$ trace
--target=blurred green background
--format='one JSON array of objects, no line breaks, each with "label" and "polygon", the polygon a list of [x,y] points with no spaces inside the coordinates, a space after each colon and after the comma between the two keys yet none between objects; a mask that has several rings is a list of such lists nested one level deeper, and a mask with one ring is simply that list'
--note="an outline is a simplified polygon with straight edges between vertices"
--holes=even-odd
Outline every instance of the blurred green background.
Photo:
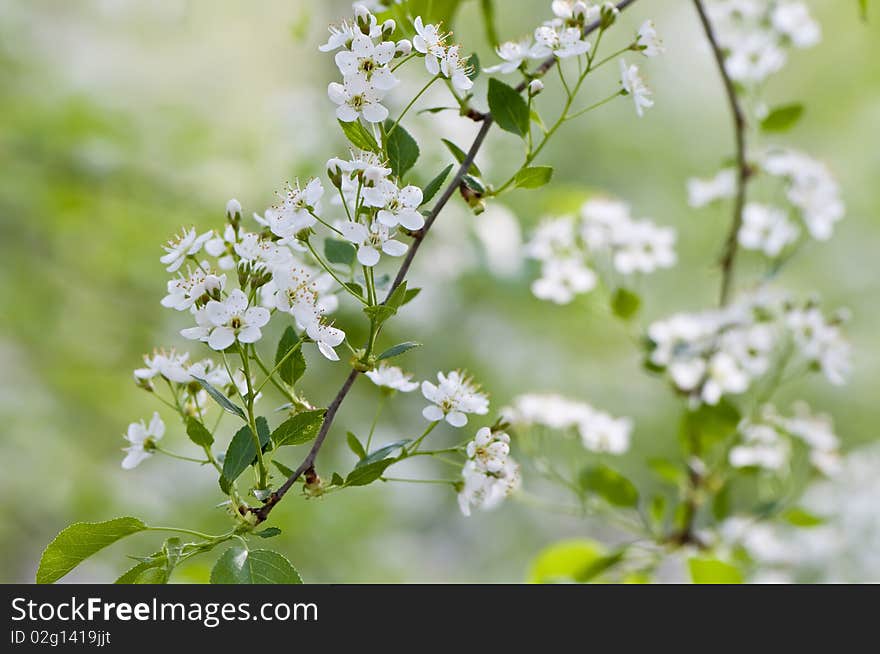
[{"label": "blurred green background", "polygon": [[[349,13],[349,3],[267,0],[252,2],[93,0],[0,0],[0,487],[5,517],[0,523],[0,581],[31,582],[43,546],[66,524],[134,514],[148,522],[218,532],[227,524],[212,475],[157,456],[130,473],[119,468],[125,426],[160,407],[131,383],[131,371],[154,345],[187,346],[177,334],[187,318],[158,306],[166,285],[159,246],[183,224],[206,230],[221,224],[226,199],[238,197],[247,215],[263,211],[286,180],[322,172],[325,159],[346,152],[324,89],[338,74],[330,56],[317,53],[328,23]],[[678,228],[680,266],[641,281],[645,320],[712,304],[719,279],[713,264],[727,225],[728,209],[691,210],[686,206],[685,179],[713,174],[733,148],[721,86],[689,3],[676,0],[641,1],[624,16],[616,38],[625,39],[645,18],[653,17],[668,49],[662,58],[641,62],[657,103],[640,121],[628,101],[619,101],[566,126],[542,158],[557,169],[552,192],[514,192],[481,217],[472,217],[459,202],[443,215],[412,272],[412,283],[426,288],[385,337],[389,343],[409,338],[428,344],[400,361],[420,378],[464,366],[491,392],[494,411],[523,391],[557,391],[636,420],[633,449],[619,465],[647,483],[646,457],[675,454],[677,402],[659,381],[642,375],[631,332],[613,319],[600,292],[561,308],[538,302],[527,291],[531,273],[498,241],[486,251],[477,233],[510,236],[510,216],[527,228],[568,190],[599,188],[632,202],[635,213]],[[795,386],[784,395],[807,398],[817,409],[831,412],[848,451],[877,438],[880,304],[878,181],[880,177],[880,20],[860,22],[854,2],[811,2],[825,34],[819,47],[794,53],[787,68],[768,83],[767,102],[805,101],[808,112],[795,130],[778,138],[828,162],[841,184],[848,211],[830,243],[811,244],[786,272],[783,284],[799,294],[819,293],[827,309],[846,305],[854,314],[848,329],[855,353],[851,385],[836,389],[817,379]],[[601,523],[548,514],[516,502],[463,519],[452,492],[441,487],[378,484],[310,501],[291,496],[272,516],[285,533],[271,544],[288,556],[307,581],[521,581],[535,552],[557,539],[580,535],[619,539]],[[451,112],[410,118],[408,126],[424,145],[419,168],[422,183],[446,164],[437,136],[448,136],[465,147],[475,126]],[[346,429],[364,430],[379,394],[362,379],[341,413],[318,467],[323,476],[354,463],[340,437]],[[521,35],[549,15],[548,1],[504,0],[497,25],[502,38]],[[386,441],[421,430],[421,400],[413,394],[398,399],[384,417],[377,436]],[[457,38],[489,65],[496,60],[484,40],[477,1],[466,0],[454,27]],[[79,568],[68,580],[110,581],[125,568],[124,547],[113,547]],[[346,371],[310,354],[309,397],[326,404]],[[480,161],[493,182],[506,178],[516,139],[496,131]],[[204,558],[178,571],[176,581],[206,580],[212,559]],[[612,67],[586,93],[597,100],[616,88]],[[185,452],[187,437],[166,412],[168,445]],[[158,536],[146,534],[128,544],[139,553],[154,551]],[[448,428],[436,431],[435,443],[454,443],[462,436]],[[345,328],[359,319],[350,307],[338,316]],[[415,91],[424,71],[404,73]],[[537,493],[541,486],[526,476],[524,486]],[[543,107],[554,106],[549,83]]]}]

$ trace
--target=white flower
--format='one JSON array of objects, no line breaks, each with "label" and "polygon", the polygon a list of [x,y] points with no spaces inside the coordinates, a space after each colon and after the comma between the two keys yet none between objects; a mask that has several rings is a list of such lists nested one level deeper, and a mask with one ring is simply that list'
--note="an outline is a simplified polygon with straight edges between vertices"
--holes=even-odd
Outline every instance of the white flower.
[{"label": "white flower", "polygon": [[461,427],[467,424],[468,419],[465,414],[471,413],[482,415],[488,413],[489,401],[487,396],[479,391],[478,387],[460,371],[452,371],[445,375],[441,372],[437,372],[438,385],[426,381],[422,382],[421,389],[423,396],[432,403],[423,410],[423,415],[429,422],[444,420],[454,427]]},{"label": "white flower", "polygon": [[582,0],[554,0],[551,4],[551,9],[556,17],[565,21],[593,21],[599,16],[600,8]]},{"label": "white flower", "polygon": [[588,416],[578,422],[578,429],[584,448],[594,452],[616,454],[623,454],[629,449],[630,437],[633,425],[629,418],[615,418],[604,412],[594,411]]},{"label": "white flower", "polygon": [[510,41],[500,44],[496,49],[497,54],[504,62],[484,69],[486,73],[491,74],[497,73],[506,74],[514,72],[520,68],[524,60],[530,56],[531,43],[530,40]]},{"label": "white flower", "polygon": [[419,383],[411,381],[412,375],[404,373],[399,367],[393,366],[383,362],[378,367],[366,372],[366,376],[377,386],[383,387],[404,392],[409,392],[419,387]]},{"label": "white flower", "polygon": [[642,54],[648,57],[654,57],[664,52],[661,40],[658,37],[653,21],[647,19],[640,27],[638,31],[638,37],[636,42],[636,46]]},{"label": "white flower", "polygon": [[224,350],[236,341],[247,344],[257,342],[262,337],[261,328],[268,323],[271,314],[263,307],[248,307],[248,298],[240,289],[235,289],[230,293],[229,297],[222,301],[210,300],[205,307],[205,315],[212,325],[207,342],[212,349],[219,351]]},{"label": "white flower", "polygon": [[520,486],[520,470],[518,464],[510,457],[509,436],[502,432],[492,432],[487,426],[478,431],[475,437],[466,447],[468,458],[462,470],[464,484],[458,496],[459,507],[465,516],[469,516],[473,507],[488,510],[493,509]]},{"label": "white flower", "polygon": [[774,28],[791,39],[795,46],[799,48],[807,48],[818,44],[821,39],[821,29],[819,25],[812,17],[806,5],[801,2],[785,2],[777,5],[772,11],[772,23]]},{"label": "white flower", "polygon": [[534,36],[536,44],[532,51],[531,56],[537,58],[552,54],[560,59],[579,56],[589,51],[591,44],[582,37],[581,29],[577,27],[568,27],[562,24],[552,23],[547,23],[535,29]]},{"label": "white flower", "polygon": [[584,403],[572,400],[556,394],[543,394],[531,393],[517,396],[514,400],[512,405],[502,409],[501,414],[505,420],[516,426],[522,426],[543,425],[558,430],[562,430],[577,426],[589,420],[595,412],[592,407]]},{"label": "white flower", "polygon": [[336,111],[337,118],[344,122],[353,122],[361,116],[370,123],[379,123],[384,121],[389,115],[388,109],[380,103],[381,96],[376,87],[367,82],[362,77],[351,77],[344,80],[343,85],[336,82],[330,83],[328,87],[328,96],[335,104],[339,105]]},{"label": "white flower", "polygon": [[186,277],[182,274],[167,282],[167,294],[161,301],[162,306],[180,311],[188,309],[199,300],[208,296],[216,296],[225,289],[226,275],[216,275],[210,272],[207,262],[203,262],[201,266],[187,272]]},{"label": "white flower", "polygon": [[298,181],[295,187],[288,185],[284,194],[278,196],[282,199],[279,204],[266,210],[263,219],[258,221],[269,227],[272,233],[280,238],[282,243],[294,242],[298,233],[317,224],[317,219],[314,215],[319,209],[319,203],[325,191],[319,179],[314,178],[309,181],[304,189],[300,188]]},{"label": "white flower", "polygon": [[785,211],[766,205],[755,203],[750,203],[743,209],[743,223],[738,234],[739,243],[746,249],[763,251],[768,257],[777,257],[787,245],[796,241],[800,232],[797,227],[788,220]]},{"label": "white flower", "polygon": [[394,87],[398,81],[391,72],[387,65],[394,57],[396,46],[395,42],[387,41],[375,45],[367,35],[360,34],[355,36],[350,45],[350,50],[342,50],[335,55],[335,61],[339,69],[345,78],[357,77],[373,87],[381,91],[387,91]]},{"label": "white flower", "polygon": [[[355,37],[365,33],[355,22],[344,21],[338,25],[331,25],[329,28],[330,36],[327,42],[319,47],[320,52],[331,52],[347,45],[353,41]],[[381,28],[378,24],[376,17],[368,12],[364,15],[362,11],[361,14],[365,20],[367,27],[366,35],[372,39],[378,38],[381,34]]]},{"label": "white flower", "polygon": [[154,412],[148,427],[143,420],[130,424],[124,437],[131,445],[123,450],[127,453],[122,462],[122,468],[127,470],[132,469],[151,456],[155,447],[155,443],[164,436],[165,426],[158,413]]},{"label": "white flower", "polygon": [[[229,374],[225,367],[216,363],[210,359],[204,359],[190,365],[186,371],[188,377],[187,381],[191,381],[196,378],[206,381],[216,388],[221,389],[234,385],[236,381],[229,378]],[[247,392],[246,384],[242,373],[241,385],[236,384],[240,388]]]},{"label": "white flower", "polygon": [[210,239],[205,242],[204,248],[206,253],[211,256],[217,258],[217,265],[220,270],[231,270],[235,265],[235,260],[231,253],[237,240],[236,232],[232,225],[228,224],[225,228],[222,236],[213,233]]},{"label": "white flower", "polygon": [[311,339],[315,342],[320,352],[329,360],[338,361],[339,357],[334,348],[341,344],[345,338],[345,332],[325,322],[324,317],[324,308],[319,300],[316,285],[309,273],[302,271],[298,276],[295,270],[288,285],[282,287],[276,295],[279,309],[291,313],[294,317],[298,326]]},{"label": "white flower", "polygon": [[793,333],[794,339],[802,356],[809,361],[818,364],[828,381],[837,386],[845,383],[850,366],[850,346],[845,340],[838,326],[826,320],[818,308],[813,308],[791,310],[786,317],[787,326]]},{"label": "white flower", "polygon": [[725,68],[731,78],[738,82],[749,83],[759,83],[774,73],[782,69],[787,60],[786,52],[779,46],[775,34],[757,27],[739,38],[735,46],[725,60]]},{"label": "white flower", "polygon": [[691,207],[698,208],[711,203],[718,199],[734,197],[736,186],[736,171],[732,169],[723,169],[713,178],[706,180],[694,178],[689,179],[687,183],[688,197],[688,202]]},{"label": "white flower", "polygon": [[446,36],[440,32],[438,25],[430,24],[424,25],[421,16],[417,16],[414,21],[414,27],[417,34],[412,40],[412,44],[416,51],[425,55],[425,62],[427,71],[432,75],[436,75],[440,73],[440,59],[445,55],[445,48],[444,43]]},{"label": "white flower", "polygon": [[164,350],[154,351],[152,355],[144,355],[145,367],[134,370],[135,381],[147,382],[155,377],[160,376],[174,383],[186,383],[190,381],[190,377],[187,371],[188,353],[178,354],[173,348],[167,352]]},{"label": "white flower", "polygon": [[749,376],[736,359],[728,353],[723,351],[716,353],[709,359],[706,372],[707,378],[703,385],[702,394],[703,401],[711,405],[716,405],[725,393],[737,394],[744,392],[748,387],[751,380]]},{"label": "white flower", "polygon": [[400,225],[409,230],[417,230],[423,227],[425,221],[423,215],[418,211],[418,207],[422,204],[423,194],[419,187],[411,185],[401,188],[391,181],[386,179],[381,179],[373,186],[363,189],[363,198],[366,205],[380,209],[377,216],[379,222],[389,227]]},{"label": "white flower", "polygon": [[651,92],[645,84],[640,75],[637,65],[627,66],[625,61],[621,58],[620,63],[621,83],[625,92],[632,97],[637,113],[639,117],[643,116],[644,108],[652,107],[654,103],[651,97]]},{"label": "white flower", "polygon": [[173,239],[169,241],[167,245],[163,247],[167,253],[160,258],[161,263],[167,266],[166,270],[169,272],[174,272],[179,269],[182,264],[187,257],[197,254],[205,243],[213,236],[212,231],[198,236],[194,227],[184,231]]},{"label": "white flower", "polygon": [[651,273],[656,269],[669,267],[675,264],[676,258],[674,247],[676,236],[673,228],[661,228],[648,221],[629,221],[618,228],[612,243],[615,251],[613,260],[615,268],[623,274],[630,274],[634,272]]},{"label": "white flower", "polygon": [[531,291],[537,298],[551,301],[557,304],[566,304],[572,301],[576,295],[587,292],[595,288],[598,279],[594,271],[585,264],[582,258],[572,258],[556,259],[543,262],[541,268],[541,276],[531,284]]},{"label": "white flower", "polygon": [[749,424],[739,427],[743,437],[743,443],[732,448],[729,454],[729,463],[735,467],[758,467],[770,470],[780,470],[787,464],[790,452],[787,442],[782,439],[779,434],[773,427],[762,424]]},{"label": "white flower", "polygon": [[304,303],[310,307],[315,307],[322,314],[332,313],[339,307],[338,297],[332,292],[336,287],[336,283],[332,276],[325,272],[317,269],[313,269],[300,262],[293,266],[276,269],[273,275],[273,280],[263,288],[264,294],[262,305],[270,309],[275,308],[287,312],[292,312],[292,308],[297,304]]},{"label": "white flower", "polygon": [[289,248],[277,245],[268,239],[262,239],[257,233],[244,233],[234,246],[234,250],[243,262],[247,262],[255,269],[264,269],[272,271],[280,267],[290,266],[294,260],[293,254]]},{"label": "white flower", "polygon": [[455,45],[447,48],[440,60],[440,68],[443,75],[451,80],[453,87],[458,90],[464,92],[470,90],[473,86],[473,82],[468,75],[470,68],[468,63],[460,57],[460,45]]},{"label": "white flower", "polygon": [[360,223],[347,221],[340,224],[340,229],[344,238],[358,246],[357,259],[362,265],[371,267],[376,265],[380,259],[380,251],[391,256],[402,256],[408,249],[405,244],[392,238],[393,234],[390,228],[378,222],[373,222],[369,228]]}]

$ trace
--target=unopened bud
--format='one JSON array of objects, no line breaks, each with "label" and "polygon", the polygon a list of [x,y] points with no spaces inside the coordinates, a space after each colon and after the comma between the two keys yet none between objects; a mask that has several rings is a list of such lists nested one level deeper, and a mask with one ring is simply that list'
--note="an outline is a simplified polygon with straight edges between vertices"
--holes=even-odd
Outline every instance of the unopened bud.
[{"label": "unopened bud", "polygon": [[606,29],[612,25],[616,21],[619,11],[613,3],[607,2],[602,6],[600,13],[600,29]]},{"label": "unopened bud", "polygon": [[341,188],[342,180],[342,160],[337,158],[331,158],[326,165],[327,175],[334,187]]},{"label": "unopened bud", "polygon": [[382,36],[386,39],[392,35],[396,29],[396,22],[392,19],[388,19],[382,24],[381,29]]},{"label": "unopened bud", "polygon": [[395,57],[405,56],[409,55],[412,51],[412,44],[410,40],[406,39],[402,39],[396,43]]},{"label": "unopened bud", "polygon": [[544,83],[540,80],[536,79],[531,81],[528,85],[528,93],[531,98],[539,94],[544,88]]},{"label": "unopened bud", "polygon": [[586,3],[582,1],[578,1],[573,5],[572,10],[572,14],[573,18],[579,21],[583,21],[586,17],[588,11],[588,7]]},{"label": "unopened bud", "polygon": [[234,226],[240,223],[242,209],[241,205],[237,199],[234,198],[229,200],[226,206],[226,215],[229,222]]},{"label": "unopened bud", "polygon": [[367,8],[363,5],[359,4],[355,4],[353,7],[355,15],[356,23],[362,33],[369,36],[372,20],[372,16]]}]

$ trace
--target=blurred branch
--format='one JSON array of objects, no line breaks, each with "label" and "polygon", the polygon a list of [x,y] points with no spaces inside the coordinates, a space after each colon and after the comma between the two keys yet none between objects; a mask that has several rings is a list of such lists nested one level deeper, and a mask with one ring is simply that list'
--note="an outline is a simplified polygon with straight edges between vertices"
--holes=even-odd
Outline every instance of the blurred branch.
[{"label": "blurred branch", "polygon": [[[383,305],[405,279],[420,246],[439,214],[461,185],[484,142],[486,137],[494,122],[490,113],[484,113],[475,118],[481,120],[481,126],[458,170],[426,218],[425,225],[413,235],[414,239],[383,302]],[[261,507],[249,509],[257,518],[258,524],[266,520],[269,514],[303,474],[314,473],[314,464],[340,406],[345,399],[359,374],[358,370],[352,369],[329,406],[318,434],[309,452],[303,461],[283,484],[278,489],[268,496]],[[531,79],[544,76],[557,62],[556,57],[551,55],[540,64],[531,75]],[[584,27],[583,36],[589,35],[601,26],[598,20]],[[637,0],[623,0],[616,5],[621,12]],[[525,90],[529,80],[524,80],[515,88],[519,93]]]},{"label": "blurred branch", "polygon": [[746,187],[752,172],[748,164],[745,133],[746,129],[745,115],[740,104],[734,84],[727,72],[724,61],[724,55],[717,40],[715,33],[701,0],[694,0],[694,4],[706,36],[711,46],[725,90],[733,117],[736,147],[737,182],[734,204],[733,216],[720,261],[722,276],[719,302],[723,306],[729,302],[734,276],[735,261],[738,250],[738,233],[741,227],[746,195]]}]

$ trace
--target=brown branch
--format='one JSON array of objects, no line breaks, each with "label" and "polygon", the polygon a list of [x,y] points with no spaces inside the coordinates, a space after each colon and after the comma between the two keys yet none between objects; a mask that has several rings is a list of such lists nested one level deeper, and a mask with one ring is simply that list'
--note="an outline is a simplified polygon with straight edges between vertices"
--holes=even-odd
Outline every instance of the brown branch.
[{"label": "brown branch", "polygon": [[[494,122],[490,113],[484,113],[477,115],[468,115],[471,119],[481,121],[481,126],[465,157],[451,181],[426,217],[425,225],[413,235],[414,240],[403,261],[383,303],[405,279],[420,246],[437,217],[462,183]],[[358,370],[352,369],[329,406],[318,434],[312,447],[304,460],[284,483],[265,500],[262,506],[249,509],[257,518],[257,524],[265,521],[271,511],[306,471],[313,469],[316,458],[326,438],[338,410],[359,374]],[[551,55],[540,64],[531,75],[530,80],[544,76],[556,63],[556,57]],[[600,27],[600,21],[596,21],[584,27],[583,34],[585,37]],[[616,5],[621,12],[637,0],[623,0]],[[528,81],[524,80],[515,88],[519,92],[525,91]]]},{"label": "brown branch", "polygon": [[747,153],[745,132],[747,127],[744,113],[739,102],[735,86],[725,67],[725,57],[720,47],[711,23],[706,13],[701,0],[694,0],[694,4],[706,36],[711,46],[718,69],[723,82],[733,118],[736,144],[737,185],[736,189],[732,222],[724,246],[720,262],[722,276],[719,302],[722,307],[729,302],[734,276],[735,261],[738,250],[738,234],[742,224],[746,195],[746,187],[752,172],[747,160]]}]

